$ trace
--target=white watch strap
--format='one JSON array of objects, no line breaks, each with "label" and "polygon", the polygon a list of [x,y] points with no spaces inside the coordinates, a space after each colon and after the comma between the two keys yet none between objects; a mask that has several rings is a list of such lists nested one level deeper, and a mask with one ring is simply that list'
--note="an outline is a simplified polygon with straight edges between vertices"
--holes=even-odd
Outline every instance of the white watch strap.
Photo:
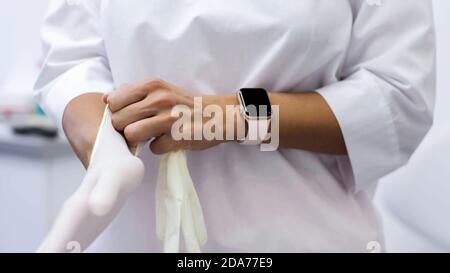
[{"label": "white watch strap", "polygon": [[258,145],[265,141],[270,137],[269,130],[270,122],[270,118],[268,119],[251,119],[247,120],[248,129],[247,134],[244,140],[240,142],[241,144],[246,145]]}]

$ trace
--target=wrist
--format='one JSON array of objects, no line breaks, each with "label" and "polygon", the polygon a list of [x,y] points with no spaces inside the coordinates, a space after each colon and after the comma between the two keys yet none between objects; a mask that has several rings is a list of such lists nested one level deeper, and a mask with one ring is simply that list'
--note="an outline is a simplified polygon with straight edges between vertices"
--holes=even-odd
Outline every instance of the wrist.
[{"label": "wrist", "polygon": [[223,118],[224,142],[232,142],[237,141],[239,121],[241,118],[239,110],[239,103],[236,95],[237,94],[233,93],[222,96],[222,102],[221,107],[224,114]]},{"label": "wrist", "polygon": [[266,141],[270,138],[270,128],[272,117],[273,94],[262,88],[243,88],[236,94],[240,105],[239,109],[240,119],[245,125],[245,134],[243,137],[239,137],[239,143],[245,145],[258,145]]},{"label": "wrist", "polygon": [[223,114],[222,117],[223,140],[218,141],[222,143],[231,141],[235,141],[237,138],[237,128],[238,124],[237,120],[241,118],[240,115],[238,105],[239,104],[237,99],[236,94],[232,93],[231,94],[221,95],[207,96],[203,97],[204,107],[211,105],[219,106]]}]

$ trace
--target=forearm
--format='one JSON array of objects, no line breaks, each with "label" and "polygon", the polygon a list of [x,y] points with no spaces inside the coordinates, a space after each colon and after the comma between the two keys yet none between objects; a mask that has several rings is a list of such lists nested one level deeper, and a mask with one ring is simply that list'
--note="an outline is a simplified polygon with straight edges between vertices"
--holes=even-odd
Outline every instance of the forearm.
[{"label": "forearm", "polygon": [[271,92],[269,95],[272,105],[279,105],[279,130],[280,147],[284,148],[301,149],[321,153],[342,155],[347,154],[347,152],[343,136],[338,122],[332,111],[322,96],[315,92],[293,93],[287,93]]},{"label": "forearm", "polygon": [[89,93],[80,96],[72,100],[65,109],[63,119],[63,125],[64,131],[74,151],[84,166],[87,168],[98,131],[99,126],[101,122],[105,107],[105,105],[102,99],[102,94],[98,93]]},{"label": "forearm", "polygon": [[[315,92],[290,93],[274,92],[269,92],[269,97],[272,105],[279,105],[279,134],[280,148],[301,149],[321,153],[341,155],[347,154],[345,143],[340,127],[332,111],[322,96]],[[224,109],[226,104],[236,104],[238,103],[235,95],[219,96],[218,100]]]},{"label": "forearm", "polygon": [[[206,149],[227,141],[234,141],[229,139],[212,141],[204,139],[196,141],[182,141],[173,139],[172,133],[173,125],[180,126],[176,123],[178,116],[170,116],[175,106],[182,105],[194,112],[198,111],[194,102],[197,96],[202,96],[202,106],[218,106],[224,115],[222,117],[224,124],[223,129],[224,137],[228,136],[227,131],[232,137],[234,131],[234,140],[238,139],[236,128],[242,128],[242,124],[238,127],[235,110],[228,113],[229,106],[235,106],[239,103],[236,94],[232,93],[225,95],[202,95],[188,91],[160,79],[147,79],[134,85],[122,87],[108,95],[107,100],[112,112],[113,124],[116,130],[123,131],[128,142],[133,143],[145,142],[153,139],[150,148],[156,155],[182,149],[199,150]],[[345,143],[339,124],[332,111],[322,96],[315,92],[306,92],[284,93],[269,92],[270,104],[279,106],[279,142],[281,148],[301,149],[319,153],[336,154],[342,155],[347,154]],[[189,126],[193,131],[204,126],[212,118],[209,116],[199,120],[194,117],[193,121],[194,126]],[[230,114],[234,115],[229,119],[225,117]],[[202,123],[195,126],[196,122]],[[230,125],[227,120],[231,120]]]}]

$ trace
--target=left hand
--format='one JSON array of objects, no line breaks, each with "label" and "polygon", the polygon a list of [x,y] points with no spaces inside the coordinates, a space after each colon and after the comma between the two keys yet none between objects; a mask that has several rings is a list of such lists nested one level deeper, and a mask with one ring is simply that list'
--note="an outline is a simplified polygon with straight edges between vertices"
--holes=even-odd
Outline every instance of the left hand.
[{"label": "left hand", "polygon": [[[112,114],[112,123],[115,129],[123,133],[129,144],[135,144],[145,142],[153,139],[150,145],[151,151],[156,154],[163,154],[181,149],[192,150],[203,150],[217,145],[225,141],[222,140],[214,140],[208,141],[202,137],[202,140],[193,140],[193,130],[190,140],[185,140],[175,141],[171,135],[172,124],[180,118],[172,115],[172,109],[179,104],[190,108],[192,113],[194,113],[194,97],[202,96],[203,108],[208,105],[214,104],[222,107],[224,113],[227,104],[236,105],[236,99],[234,95],[222,96],[207,96],[193,93],[182,89],[176,86],[159,79],[148,79],[136,84],[122,86],[117,90],[104,96],[105,103],[108,103]],[[202,124],[206,121],[203,117],[201,124],[197,124],[191,128],[203,128]],[[226,130],[223,125],[224,135]]]}]

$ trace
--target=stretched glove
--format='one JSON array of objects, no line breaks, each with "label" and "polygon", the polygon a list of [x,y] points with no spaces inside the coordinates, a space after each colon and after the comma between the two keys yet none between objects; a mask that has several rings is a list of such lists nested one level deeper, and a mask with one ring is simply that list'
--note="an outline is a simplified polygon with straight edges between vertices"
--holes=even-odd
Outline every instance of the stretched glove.
[{"label": "stretched glove", "polygon": [[99,129],[88,169],[85,177],[80,186],[76,191],[65,203],[51,230],[39,248],[36,252],[67,252],[77,243],[80,251],[84,251],[112,221],[117,214],[124,205],[130,193],[141,183],[144,173],[144,166],[141,160],[133,155],[130,151],[125,140],[113,127],[111,123],[111,114],[107,106],[104,113],[103,119]]},{"label": "stretched glove", "polygon": [[[87,173],[80,187],[66,202],[49,234],[39,248],[37,252],[68,252],[76,243],[82,252],[94,241],[113,219],[123,206],[128,196],[139,184],[142,179],[144,170],[142,162],[130,152],[122,136],[113,129],[111,122],[111,114],[107,107],[98,134]],[[164,155],[161,160],[156,192],[156,228],[158,238],[164,242],[164,252],[179,252],[180,229],[182,230],[185,241],[185,245],[188,252],[200,252],[200,247],[207,241],[207,235],[201,207],[187,167],[186,157],[184,150]],[[138,146],[133,153],[138,154],[142,146]]]}]

